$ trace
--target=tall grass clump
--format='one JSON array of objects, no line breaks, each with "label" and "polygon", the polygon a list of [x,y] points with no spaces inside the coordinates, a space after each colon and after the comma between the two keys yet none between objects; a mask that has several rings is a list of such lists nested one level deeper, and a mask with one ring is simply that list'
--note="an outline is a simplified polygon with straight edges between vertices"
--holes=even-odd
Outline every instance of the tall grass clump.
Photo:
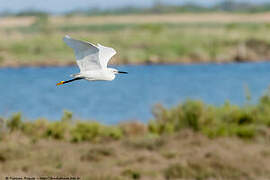
[{"label": "tall grass clump", "polygon": [[34,121],[26,121],[22,123],[22,127],[21,128],[22,132],[29,136],[36,138],[36,139],[41,138],[46,136],[46,132],[48,131],[49,123],[49,121],[47,119],[41,118]]},{"label": "tall grass clump", "polygon": [[16,113],[14,114],[9,118],[7,122],[7,126],[10,130],[11,131],[17,130],[21,128],[22,124],[22,117],[21,113]]},{"label": "tall grass clump", "polygon": [[77,122],[75,126],[71,129],[71,141],[74,142],[86,141],[95,142],[101,141],[103,139],[114,139],[116,140],[121,138],[122,136],[123,138],[123,130],[121,129],[117,126],[106,126],[101,124],[97,122]]},{"label": "tall grass clump", "polygon": [[52,137],[54,139],[64,139],[65,137],[66,131],[67,133],[68,125],[66,123],[59,121],[61,122],[53,122],[48,125],[46,132],[46,136],[48,137]]},{"label": "tall grass clump", "polygon": [[242,138],[254,138],[255,136],[261,134],[262,129],[269,129],[270,125],[270,97],[268,93],[259,99],[258,103],[254,105],[249,105],[249,104],[241,106],[233,105],[227,102],[221,106],[217,106],[207,105],[200,101],[188,100],[181,104],[175,107],[168,109],[160,105],[155,106],[153,110],[154,118],[148,125],[148,129],[150,133],[159,134],[157,135],[175,132],[179,131],[183,129],[192,129],[193,131],[200,132],[212,138],[216,137],[225,136],[236,136]]},{"label": "tall grass clump", "polygon": [[170,133],[177,131],[181,129],[189,128],[195,131],[200,131],[203,127],[203,125],[205,125],[213,121],[213,116],[212,109],[211,107],[206,105],[199,101],[187,100],[186,102],[170,109],[167,109],[160,105],[155,106],[153,110],[154,118],[155,119],[151,121],[148,126],[149,131],[157,134]]},{"label": "tall grass clump", "polygon": [[100,124],[98,123],[93,122],[93,123],[84,122],[80,122],[75,125],[75,127],[71,130],[72,140],[73,142],[84,141],[93,141],[97,138],[100,133]]}]

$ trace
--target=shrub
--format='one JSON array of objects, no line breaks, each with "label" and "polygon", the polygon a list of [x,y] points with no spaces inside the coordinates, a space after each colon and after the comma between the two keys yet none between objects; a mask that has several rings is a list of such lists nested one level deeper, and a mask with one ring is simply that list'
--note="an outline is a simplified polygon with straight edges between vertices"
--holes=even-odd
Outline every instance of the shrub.
[{"label": "shrub", "polygon": [[9,118],[7,122],[7,126],[11,131],[18,130],[20,127],[21,129],[22,124],[21,115],[21,113],[16,113],[15,115],[14,113],[10,119]]},{"label": "shrub", "polygon": [[252,138],[254,137],[256,133],[256,129],[254,125],[244,125],[246,126],[241,126],[237,127],[235,134],[239,137],[242,138]]},{"label": "shrub", "polygon": [[182,110],[183,114],[182,118],[179,119],[179,126],[182,128],[190,128],[196,131],[198,131],[201,127],[201,122],[200,122],[203,117],[204,105],[204,104],[198,101],[190,101],[190,100],[186,102],[180,107]]},{"label": "shrub", "polygon": [[252,138],[256,136],[259,127],[263,126],[270,127],[270,102],[269,93],[260,99],[257,105],[247,105],[241,106],[232,105],[228,102],[221,106],[211,106],[201,103],[203,102],[189,100],[175,107],[168,109],[165,108],[161,105],[157,105],[153,110],[154,120],[151,120],[148,125],[148,129],[150,133],[159,135],[165,133],[179,131],[186,128],[201,132],[211,138],[222,136],[236,136],[242,138]]},{"label": "shrub", "polygon": [[6,133],[7,129],[6,128],[6,124],[5,119],[0,117],[0,139],[1,141],[4,137]]},{"label": "shrub", "polygon": [[65,138],[65,134],[67,129],[68,128],[66,123],[60,122],[53,122],[49,124],[48,127],[46,131],[46,135],[47,137],[51,137],[55,139],[63,139]]},{"label": "shrub", "polygon": [[123,130],[118,126],[101,126],[100,135],[102,137],[106,137],[111,138],[117,140],[123,137]]},{"label": "shrub", "polygon": [[71,130],[71,139],[73,142],[84,141],[93,141],[97,138],[100,133],[100,124],[95,122],[78,122],[75,127]]},{"label": "shrub", "polygon": [[141,173],[139,171],[130,169],[127,169],[123,171],[122,174],[123,175],[128,177],[132,179],[140,179],[141,177]]},{"label": "shrub", "polygon": [[32,136],[36,138],[40,138],[44,136],[48,130],[48,124],[49,124],[48,120],[44,119],[37,119],[39,120],[28,122],[24,122],[22,125],[22,132],[23,132],[27,135]]},{"label": "shrub", "polygon": [[63,117],[62,115],[61,121],[66,122],[71,122],[73,116],[72,112],[70,112],[66,110],[64,110]]}]

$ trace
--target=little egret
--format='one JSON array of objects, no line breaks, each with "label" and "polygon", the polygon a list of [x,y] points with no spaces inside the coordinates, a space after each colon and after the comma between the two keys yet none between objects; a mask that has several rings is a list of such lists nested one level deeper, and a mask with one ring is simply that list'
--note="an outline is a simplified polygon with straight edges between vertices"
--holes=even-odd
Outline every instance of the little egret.
[{"label": "little egret", "polygon": [[110,81],[114,80],[115,76],[115,74],[122,73],[127,74],[127,72],[117,70],[117,69],[112,68],[108,68],[107,65],[110,60],[116,53],[116,51],[112,48],[103,46],[99,44],[95,45],[91,43],[73,39],[67,35],[63,38],[63,40],[67,45],[73,49],[75,54],[77,65],[79,66],[80,72],[77,74],[70,75],[75,78],[65,81],[58,82],[57,85],[60,85],[74,81],[84,79],[90,81]]}]

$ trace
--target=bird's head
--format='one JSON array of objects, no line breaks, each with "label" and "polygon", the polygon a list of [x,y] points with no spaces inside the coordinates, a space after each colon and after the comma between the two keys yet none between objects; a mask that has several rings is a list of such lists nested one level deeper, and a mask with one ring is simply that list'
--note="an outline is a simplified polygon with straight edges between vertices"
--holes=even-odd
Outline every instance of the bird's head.
[{"label": "bird's head", "polygon": [[116,69],[112,68],[108,68],[109,71],[114,74],[119,74],[120,73],[124,74],[128,74],[128,72],[122,71],[120,71]]}]

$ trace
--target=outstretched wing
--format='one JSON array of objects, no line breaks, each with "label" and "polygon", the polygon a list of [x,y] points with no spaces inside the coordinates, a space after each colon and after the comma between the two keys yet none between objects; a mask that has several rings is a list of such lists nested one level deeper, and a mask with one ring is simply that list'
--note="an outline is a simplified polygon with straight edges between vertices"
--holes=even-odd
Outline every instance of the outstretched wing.
[{"label": "outstretched wing", "polygon": [[100,63],[102,67],[103,68],[107,68],[107,65],[110,60],[116,53],[116,51],[112,48],[103,46],[99,44],[98,44],[99,54]]},{"label": "outstretched wing", "polygon": [[99,48],[92,44],[91,43],[73,39],[67,35],[63,38],[63,40],[67,45],[73,49],[75,53],[76,61],[79,67],[81,72],[83,71],[87,71],[97,69],[101,69],[102,67],[102,66],[99,60]]}]

